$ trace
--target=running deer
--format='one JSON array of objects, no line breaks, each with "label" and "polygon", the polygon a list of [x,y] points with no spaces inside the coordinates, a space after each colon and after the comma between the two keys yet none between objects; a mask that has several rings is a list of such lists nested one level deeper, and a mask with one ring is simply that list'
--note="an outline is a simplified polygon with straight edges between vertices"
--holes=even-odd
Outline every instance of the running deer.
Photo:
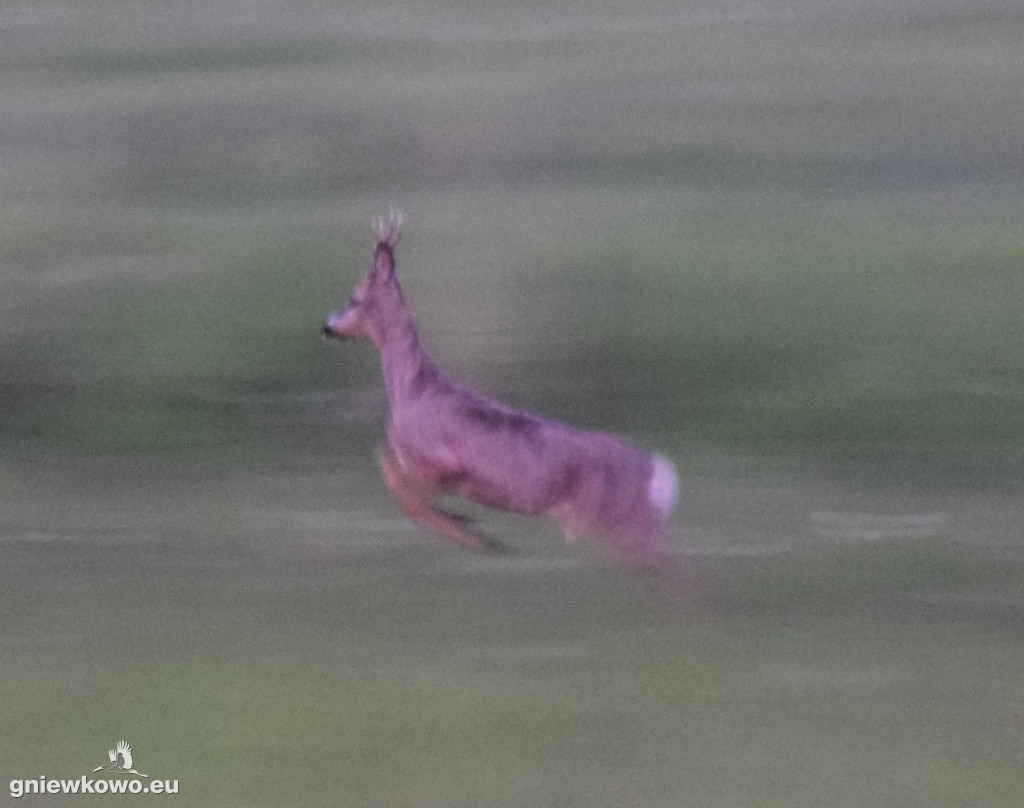
[{"label": "running deer", "polygon": [[374,221],[375,246],[372,265],[344,307],[330,314],[323,328],[324,337],[369,339],[379,352],[390,411],[387,427],[387,446],[379,447],[377,460],[384,480],[405,516],[473,550],[501,550],[500,546],[473,530],[465,519],[437,508],[435,500],[444,493],[458,495],[490,507],[519,514],[552,516],[570,542],[585,534],[603,538],[622,560],[643,567],[657,567],[663,557],[660,539],[676,500],[677,478],[672,462],[599,432],[577,430],[566,425],[516,410],[456,385],[443,374],[423,350],[396,273],[394,251],[399,235],[401,216],[394,210],[389,219]]}]

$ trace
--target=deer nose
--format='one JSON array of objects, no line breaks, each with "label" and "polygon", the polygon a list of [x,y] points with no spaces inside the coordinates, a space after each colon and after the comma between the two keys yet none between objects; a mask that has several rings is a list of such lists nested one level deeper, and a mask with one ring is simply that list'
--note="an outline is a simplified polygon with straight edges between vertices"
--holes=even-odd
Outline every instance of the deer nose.
[{"label": "deer nose", "polygon": [[323,339],[329,339],[344,340],[346,336],[344,333],[339,333],[333,326],[331,320],[328,320],[323,326],[321,332]]}]

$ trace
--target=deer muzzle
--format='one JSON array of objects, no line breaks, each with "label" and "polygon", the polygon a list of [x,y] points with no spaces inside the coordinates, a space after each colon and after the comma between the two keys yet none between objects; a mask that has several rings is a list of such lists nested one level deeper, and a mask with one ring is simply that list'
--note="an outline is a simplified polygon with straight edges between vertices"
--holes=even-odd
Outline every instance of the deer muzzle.
[{"label": "deer muzzle", "polygon": [[330,338],[342,340],[353,336],[353,329],[356,319],[348,306],[346,308],[329,315],[322,328],[322,334],[324,338]]}]

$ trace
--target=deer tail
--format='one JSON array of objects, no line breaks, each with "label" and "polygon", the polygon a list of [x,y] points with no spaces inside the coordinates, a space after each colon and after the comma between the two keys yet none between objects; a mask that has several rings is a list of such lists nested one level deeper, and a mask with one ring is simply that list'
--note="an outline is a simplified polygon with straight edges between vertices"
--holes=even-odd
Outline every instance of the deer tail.
[{"label": "deer tail", "polygon": [[678,494],[678,477],[673,463],[662,455],[654,454],[652,458],[653,462],[652,474],[648,484],[648,496],[652,506],[656,509],[663,519],[667,519],[673,510]]}]

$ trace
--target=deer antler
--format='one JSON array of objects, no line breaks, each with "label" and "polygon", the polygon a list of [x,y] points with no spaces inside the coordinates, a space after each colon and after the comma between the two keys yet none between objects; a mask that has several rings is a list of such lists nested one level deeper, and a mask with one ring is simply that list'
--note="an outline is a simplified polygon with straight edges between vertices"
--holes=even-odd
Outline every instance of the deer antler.
[{"label": "deer antler", "polygon": [[373,224],[373,228],[378,246],[382,244],[392,248],[396,245],[400,237],[400,230],[403,220],[400,212],[393,206],[390,210],[388,219],[378,218],[374,219]]}]

